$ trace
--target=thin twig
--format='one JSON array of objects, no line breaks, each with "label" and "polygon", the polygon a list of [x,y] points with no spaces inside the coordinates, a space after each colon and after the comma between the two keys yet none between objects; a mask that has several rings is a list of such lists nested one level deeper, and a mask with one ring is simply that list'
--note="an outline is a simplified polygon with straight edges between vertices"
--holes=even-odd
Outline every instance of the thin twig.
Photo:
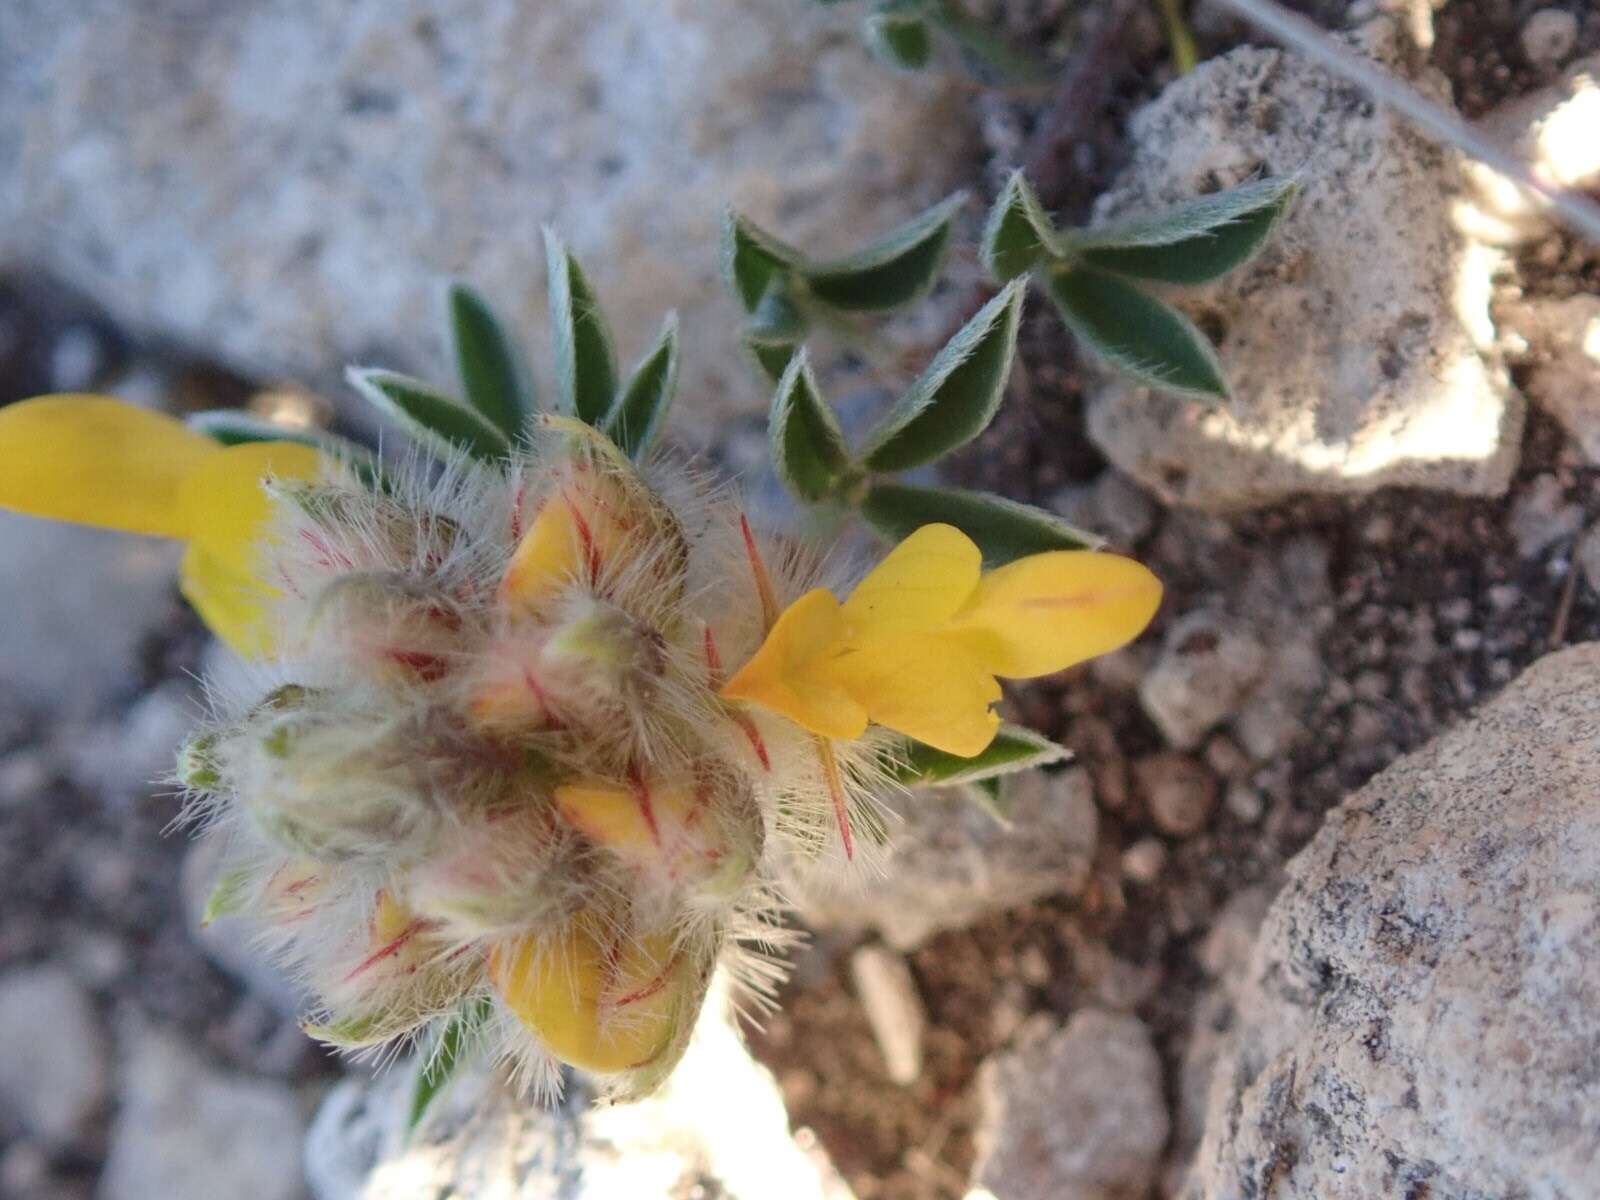
[{"label": "thin twig", "polygon": [[1554,187],[1540,179],[1529,164],[1478,130],[1460,116],[1428,98],[1392,74],[1337,41],[1307,19],[1287,11],[1274,0],[1220,0],[1223,5],[1313,61],[1366,91],[1373,99],[1392,108],[1432,138],[1448,143],[1524,188],[1573,230],[1600,245],[1600,204],[1578,193]]},{"label": "thin twig", "polygon": [[1573,555],[1569,553],[1567,576],[1558,604],[1554,619],[1548,647],[1553,652],[1565,644],[1570,623],[1570,618],[1576,592],[1580,567]]},{"label": "thin twig", "polygon": [[1123,29],[1147,0],[1103,0],[1077,41],[1060,75],[1054,100],[1039,119],[1031,136],[1024,167],[1046,207],[1059,208],[1071,173],[1070,150],[1084,138],[1093,120],[1098,116],[1125,62]]}]

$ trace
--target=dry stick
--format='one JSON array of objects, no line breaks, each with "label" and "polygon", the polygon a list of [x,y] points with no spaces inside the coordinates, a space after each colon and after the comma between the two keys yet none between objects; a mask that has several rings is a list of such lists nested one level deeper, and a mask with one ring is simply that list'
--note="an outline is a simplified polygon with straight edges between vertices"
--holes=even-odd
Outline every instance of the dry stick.
[{"label": "dry stick", "polygon": [[1123,65],[1122,32],[1135,13],[1148,0],[1103,0],[1090,27],[1083,31],[1062,71],[1053,102],[1039,119],[1029,143],[1024,170],[1048,208],[1058,208],[1071,170],[1067,152],[1084,137],[1091,122],[1098,115]]},{"label": "dry stick", "polygon": [[1457,114],[1426,97],[1379,66],[1338,42],[1309,20],[1285,10],[1276,0],[1219,0],[1225,6],[1286,45],[1366,91],[1373,99],[1392,108],[1434,139],[1447,142],[1521,186],[1573,230],[1600,245],[1600,204],[1578,193],[1554,187],[1539,178],[1529,164],[1475,128]]}]

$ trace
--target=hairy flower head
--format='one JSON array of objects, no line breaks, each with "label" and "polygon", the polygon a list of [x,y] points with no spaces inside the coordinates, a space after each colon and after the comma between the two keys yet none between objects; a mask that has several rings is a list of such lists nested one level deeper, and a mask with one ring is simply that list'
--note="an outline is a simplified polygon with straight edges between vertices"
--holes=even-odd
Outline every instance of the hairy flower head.
[{"label": "hairy flower head", "polygon": [[601,1075],[620,1097],[650,1091],[680,1056],[716,965],[726,967],[758,1006],[771,996],[783,880],[866,858],[885,834],[875,807],[908,737],[958,757],[982,753],[997,733],[998,679],[1044,675],[1123,644],[1150,620],[1160,585],[1131,560],[1089,552],[1041,553],[984,574],[977,546],[950,525],[924,526],[849,591],[801,547],[756,533],[733,497],[662,461],[641,470],[591,426],[546,416],[501,460],[406,461],[367,473],[307,446],[266,442],[223,449],[167,418],[95,397],[49,397],[0,412],[0,459],[28,464],[0,481],[0,504],[39,514],[187,541],[183,587],[203,617],[237,649],[266,663],[262,692],[220,710],[184,751],[179,767],[207,836],[222,842],[225,867],[211,910],[249,914],[318,1000],[306,1028],[333,1045],[370,1050],[448,1028],[487,1046],[541,1086],[554,1087],[562,1063]]}]

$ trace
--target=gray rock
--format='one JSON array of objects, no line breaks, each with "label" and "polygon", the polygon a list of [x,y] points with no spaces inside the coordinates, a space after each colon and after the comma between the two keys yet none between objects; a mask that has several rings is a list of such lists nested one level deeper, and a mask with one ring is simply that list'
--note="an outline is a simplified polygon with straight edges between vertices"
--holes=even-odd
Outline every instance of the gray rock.
[{"label": "gray rock", "polygon": [[[1113,379],[1093,398],[1089,433],[1117,466],[1163,498],[1217,512],[1260,506],[1297,492],[1365,493],[1396,483],[1470,494],[1503,493],[1516,462],[1524,407],[1495,356],[1488,304],[1495,254],[1462,234],[1453,222],[1449,197],[1462,188],[1463,164],[1354,90],[1286,51],[1245,47],[1201,64],[1132,119],[1133,161],[1095,210],[1101,220],[1138,214],[1261,174],[1300,177],[1304,193],[1257,263],[1212,286],[1177,293],[1179,304],[1221,332],[1220,355],[1234,394],[1224,405],[1181,399]],[[1379,17],[1352,36],[1363,51],[1404,74],[1409,59],[1396,23]],[[1443,77],[1424,69],[1412,82],[1447,99]]]},{"label": "gray rock", "polygon": [[1028,1041],[982,1065],[978,1082],[980,1110],[973,1183],[1001,1200],[1127,1200],[1149,1194],[1170,1128],[1162,1092],[1161,1065],[1143,1023],[1130,1015],[1086,1009],[1075,1014],[1065,1028],[1038,1041]]},{"label": "gray rock", "polygon": [[63,716],[88,714],[128,687],[138,677],[142,644],[174,612],[175,578],[180,549],[175,543],[83,528],[0,512],[0,636],[0,686],[25,704]]},{"label": "gray rock", "polygon": [[814,928],[877,931],[893,948],[910,951],[937,932],[965,927],[987,915],[1050,895],[1077,895],[1088,882],[1098,825],[1092,787],[1083,769],[1071,768],[1055,773],[1032,771],[1015,776],[1008,802],[1009,825],[1003,825],[958,789],[925,790],[886,801],[901,819],[893,825],[885,870],[872,878],[801,893],[797,898],[803,920]]},{"label": "gray rock", "polygon": [[1511,1195],[1566,1200],[1592,1194],[1600,1148],[1600,1086],[1593,1067],[1600,1030],[1600,812],[1593,799],[1600,773],[1600,643],[1589,643],[1541,659],[1474,718],[1387,769],[1330,814],[1318,837],[1289,865],[1287,883],[1270,909],[1245,971],[1231,982],[1231,1030],[1209,1088],[1204,1138],[1182,1194],[1188,1200],[1227,1200],[1254,1193],[1289,1200],[1426,1194],[1434,1200],[1480,1200]]},{"label": "gray rock", "polygon": [[223,1073],[198,1059],[184,1040],[153,1028],[135,1027],[129,1030],[109,1153],[100,1182],[99,1200],[212,1200],[226,1196],[249,1197],[253,1200],[299,1200],[304,1194],[298,1151],[306,1129],[299,1105],[287,1086]]},{"label": "gray rock", "polygon": [[107,1038],[88,996],[67,971],[55,966],[13,970],[0,977],[0,1111],[9,1112],[32,1137],[52,1148],[69,1147],[83,1139],[106,1097],[109,1051]]},{"label": "gray rock", "polygon": [[410,1091],[409,1070],[395,1068],[372,1080],[348,1080],[329,1094],[306,1141],[306,1174],[317,1200],[603,1200],[703,1194],[748,1200],[851,1200],[848,1190],[824,1157],[801,1149],[791,1136],[781,1096],[772,1075],[751,1058],[731,1025],[721,991],[715,992],[686,1055],[662,1091],[645,1102],[594,1109],[581,1082],[570,1081],[565,1099],[549,1107],[517,1095],[493,1071],[469,1070],[443,1093],[420,1128],[408,1140],[403,1132]]},{"label": "gray rock", "polygon": [[629,358],[644,353],[668,307],[681,311],[686,351],[677,432],[704,441],[730,413],[766,407],[736,344],[738,317],[719,280],[719,224],[730,202],[819,252],[843,251],[938,197],[952,180],[970,136],[955,79],[886,71],[863,49],[851,14],[779,0],[475,0],[366,0],[333,6],[309,0],[190,0],[131,8],[118,0],[23,0],[6,6],[0,52],[0,257],[27,260],[70,278],[130,327],[197,342],[252,374],[303,379],[339,392],[337,372],[352,359],[440,372],[436,281],[447,274],[471,278],[531,333],[547,379],[551,357],[544,332],[541,224],[557,226],[586,264]]}]

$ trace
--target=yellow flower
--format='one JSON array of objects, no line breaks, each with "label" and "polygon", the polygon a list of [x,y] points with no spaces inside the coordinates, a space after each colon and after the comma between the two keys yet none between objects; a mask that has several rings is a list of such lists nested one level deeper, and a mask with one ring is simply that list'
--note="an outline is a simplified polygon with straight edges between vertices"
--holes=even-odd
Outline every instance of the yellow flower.
[{"label": "yellow flower", "polygon": [[1135,638],[1152,619],[1161,599],[1161,584],[1148,569],[1131,559],[1093,551],[1055,551],[1029,556],[988,573],[981,572],[981,550],[952,525],[934,524],[919,528],[870,573],[843,604],[826,588],[808,592],[783,612],[756,653],[724,687],[722,695],[769,709],[826,738],[855,739],[872,721],[949,753],[971,758],[987,748],[1001,722],[991,707],[1001,697],[997,677],[1022,679],[1050,674],[1116,649]]},{"label": "yellow flower", "polygon": [[214,631],[243,655],[259,657],[270,652],[270,629],[264,608],[274,593],[257,575],[258,544],[271,516],[270,500],[261,486],[264,477],[316,478],[323,468],[320,454],[308,446],[287,442],[264,442],[225,447],[172,418],[106,397],[87,395],[52,395],[0,408],[0,509],[120,531],[179,539],[188,543],[181,570],[181,591]]}]

